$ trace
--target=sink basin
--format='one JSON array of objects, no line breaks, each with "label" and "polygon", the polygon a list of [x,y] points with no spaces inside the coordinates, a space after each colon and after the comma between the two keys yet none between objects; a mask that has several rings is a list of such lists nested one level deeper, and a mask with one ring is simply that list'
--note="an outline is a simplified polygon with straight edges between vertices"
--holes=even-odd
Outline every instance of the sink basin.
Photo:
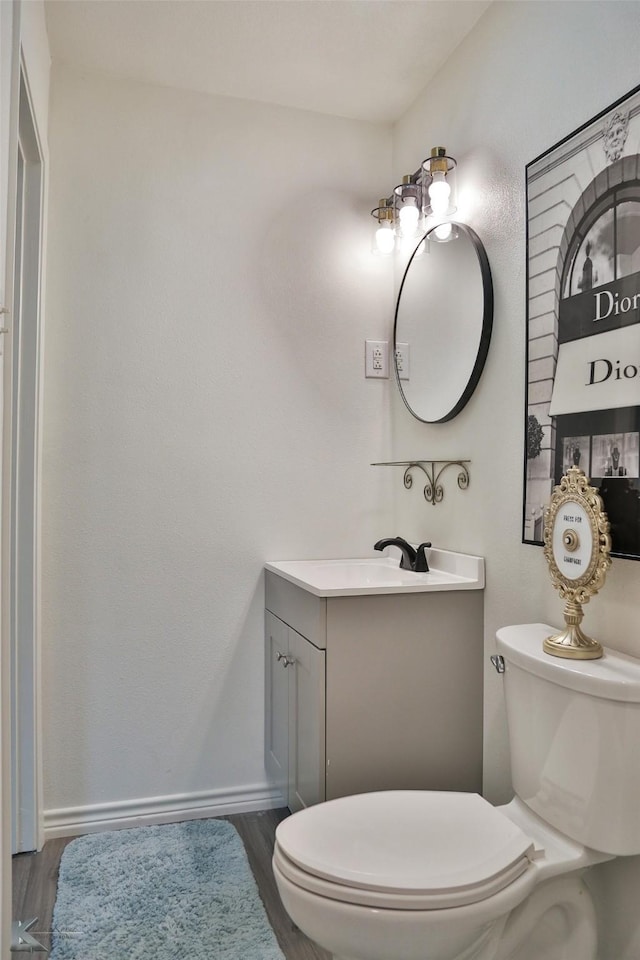
[{"label": "sink basin", "polygon": [[483,558],[432,548],[427,553],[430,571],[426,573],[417,573],[399,568],[399,556],[345,559],[328,559],[267,562],[264,567],[319,597],[439,591],[484,589],[484,562]]}]

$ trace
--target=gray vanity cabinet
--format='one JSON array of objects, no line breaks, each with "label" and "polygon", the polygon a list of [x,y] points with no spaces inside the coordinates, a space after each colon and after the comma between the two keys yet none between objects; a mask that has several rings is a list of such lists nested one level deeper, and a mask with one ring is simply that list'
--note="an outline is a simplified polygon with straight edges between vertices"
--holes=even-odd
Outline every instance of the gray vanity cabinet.
[{"label": "gray vanity cabinet", "polygon": [[278,786],[292,811],[326,799],[360,792],[387,789],[423,789],[481,791],[482,747],[483,595],[481,590],[354,596],[319,597],[266,570],[266,764],[269,778]]}]

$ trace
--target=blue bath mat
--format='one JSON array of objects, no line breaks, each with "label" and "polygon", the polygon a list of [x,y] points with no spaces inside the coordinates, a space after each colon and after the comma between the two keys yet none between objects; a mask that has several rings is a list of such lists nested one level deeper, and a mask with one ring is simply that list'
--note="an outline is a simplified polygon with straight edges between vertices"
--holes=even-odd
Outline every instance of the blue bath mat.
[{"label": "blue bath mat", "polygon": [[184,960],[285,960],[265,913],[242,842],[234,827],[226,821],[212,819],[115,831],[84,836],[68,844],[62,856],[53,921],[53,945],[49,960]]}]

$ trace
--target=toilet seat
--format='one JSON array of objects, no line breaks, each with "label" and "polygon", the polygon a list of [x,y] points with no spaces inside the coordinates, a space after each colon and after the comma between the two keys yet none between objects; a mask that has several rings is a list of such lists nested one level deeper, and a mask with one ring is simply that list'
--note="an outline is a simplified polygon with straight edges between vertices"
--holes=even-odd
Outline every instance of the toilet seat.
[{"label": "toilet seat", "polygon": [[277,828],[273,865],[291,882],[314,894],[345,902],[380,908],[411,910],[432,910],[477,903],[505,889],[527,871],[534,856],[534,842],[519,827],[477,794],[428,791],[384,791],[341,798],[312,807],[283,821]]}]

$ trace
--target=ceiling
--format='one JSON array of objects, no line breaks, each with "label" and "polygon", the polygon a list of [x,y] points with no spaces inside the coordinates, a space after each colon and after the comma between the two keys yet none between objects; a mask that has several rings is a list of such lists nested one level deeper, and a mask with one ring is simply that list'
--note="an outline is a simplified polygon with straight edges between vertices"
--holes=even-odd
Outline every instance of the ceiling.
[{"label": "ceiling", "polygon": [[489,6],[492,0],[44,0],[52,59],[120,76],[193,90],[260,101],[373,122],[392,123],[405,111]]}]

